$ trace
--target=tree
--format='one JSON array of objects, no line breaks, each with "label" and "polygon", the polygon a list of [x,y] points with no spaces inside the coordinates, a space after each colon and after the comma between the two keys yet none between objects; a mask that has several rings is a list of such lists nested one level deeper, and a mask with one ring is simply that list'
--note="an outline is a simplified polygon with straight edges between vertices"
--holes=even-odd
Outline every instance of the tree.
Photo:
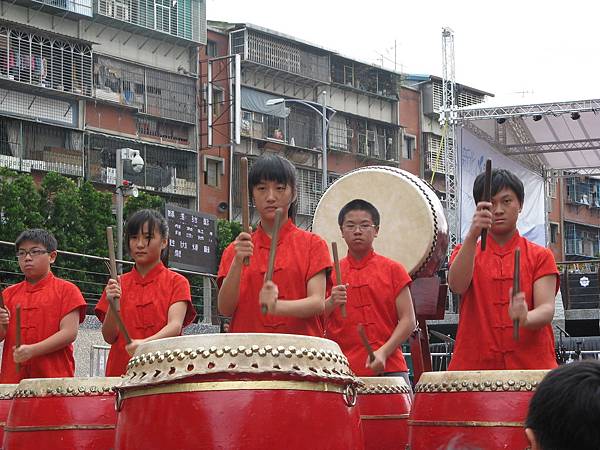
[{"label": "tree", "polygon": [[39,210],[40,196],[36,188],[32,177],[28,174],[18,173],[5,168],[0,168],[0,239],[7,241],[14,241],[21,232],[28,228],[38,228],[43,226],[44,220]]},{"label": "tree", "polygon": [[156,209],[164,215],[165,205],[165,200],[159,196],[150,194],[146,192],[140,191],[138,197],[128,197],[124,206],[124,215],[125,220],[135,212],[142,209]]},{"label": "tree", "polygon": [[217,250],[217,260],[219,264],[221,259],[222,254],[225,249],[239,234],[242,230],[242,226],[239,222],[223,220],[224,219],[219,219],[217,225],[217,241],[218,245]]}]

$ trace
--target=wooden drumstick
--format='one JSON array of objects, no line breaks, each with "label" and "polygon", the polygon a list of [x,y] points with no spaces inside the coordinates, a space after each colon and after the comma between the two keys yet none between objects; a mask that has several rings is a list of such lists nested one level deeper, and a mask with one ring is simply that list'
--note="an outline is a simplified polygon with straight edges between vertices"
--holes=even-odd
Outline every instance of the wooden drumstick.
[{"label": "wooden drumstick", "polygon": [[375,357],[373,349],[369,342],[365,332],[364,327],[362,324],[358,324],[357,329],[359,335],[363,345],[365,348],[367,352],[369,357],[369,361],[372,362],[375,360]]},{"label": "wooden drumstick", "polygon": [[[240,159],[240,172],[241,194],[242,223],[242,231],[247,233],[251,233],[250,227],[249,210],[249,203],[248,180],[248,160],[245,156]],[[248,266],[250,262],[249,257],[245,257],[242,263],[246,266]]]},{"label": "wooden drumstick", "polygon": [[[270,249],[269,254],[268,267],[267,272],[265,277],[265,281],[272,281],[276,252],[279,231],[282,219],[283,210],[281,208],[277,208],[275,212],[274,229],[273,227]],[[261,311],[263,315],[267,314],[268,310],[266,305],[261,305]]]},{"label": "wooden drumstick", "polygon": [[[116,266],[116,261],[114,249],[114,243],[112,227],[107,227],[106,230],[108,245],[108,249],[110,265],[110,277],[118,282],[118,278]],[[112,313],[115,318],[118,327],[121,333],[122,333],[127,344],[130,344],[132,341],[118,310],[116,304],[116,299],[112,299],[107,296],[108,303]]]},{"label": "wooden drumstick", "polygon": [[[21,326],[21,305],[17,303],[16,308],[16,328],[15,345],[18,349],[21,345],[21,333],[22,335]],[[16,372],[20,372],[20,363],[16,363]]]},{"label": "wooden drumstick", "polygon": [[[514,297],[520,290],[520,248],[515,248],[514,261],[513,284],[512,296]],[[519,328],[520,324],[518,319],[513,321],[513,339],[518,342],[519,339]],[[513,300],[511,297],[511,303]]]},{"label": "wooden drumstick", "polygon": [[[331,243],[336,275],[336,284],[341,286],[342,282],[341,271],[340,266],[337,245],[336,241]],[[347,316],[346,305],[344,304],[340,306],[342,318],[346,318]]]},{"label": "wooden drumstick", "polygon": [[[484,183],[484,189],[483,200],[487,202],[491,202],[491,181],[492,163],[490,158],[486,162],[485,176]],[[486,251],[487,235],[487,229],[483,229],[481,232],[481,251]]]}]

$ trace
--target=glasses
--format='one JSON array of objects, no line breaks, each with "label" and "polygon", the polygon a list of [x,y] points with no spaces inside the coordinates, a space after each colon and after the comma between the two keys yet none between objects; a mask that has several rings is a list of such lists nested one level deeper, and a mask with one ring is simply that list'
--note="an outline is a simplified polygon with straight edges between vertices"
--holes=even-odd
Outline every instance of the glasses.
[{"label": "glasses", "polygon": [[46,251],[48,250],[38,249],[32,249],[30,250],[20,250],[16,252],[16,255],[18,259],[23,259],[28,255],[29,255],[33,258],[50,252]]},{"label": "glasses", "polygon": [[358,228],[361,232],[365,232],[371,229],[376,227],[377,226],[373,224],[369,224],[363,223],[361,224],[344,224],[343,223],[342,228],[344,231],[353,232]]}]

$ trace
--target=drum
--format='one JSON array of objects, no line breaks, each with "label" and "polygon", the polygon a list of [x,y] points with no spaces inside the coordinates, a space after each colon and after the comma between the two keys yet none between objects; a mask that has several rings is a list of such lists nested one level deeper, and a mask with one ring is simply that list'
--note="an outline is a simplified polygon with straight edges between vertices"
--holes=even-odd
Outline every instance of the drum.
[{"label": "drum", "polygon": [[4,430],[15,391],[18,385],[16,384],[0,384],[0,445],[4,434]]},{"label": "drum", "polygon": [[35,450],[42,448],[46,450],[61,449],[93,450],[102,449],[112,449],[114,442],[114,435],[116,423],[115,398],[113,387],[120,379],[116,378],[98,378],[67,378],[25,379],[21,381],[17,388],[8,418],[4,436],[4,449]]},{"label": "drum", "polygon": [[381,220],[379,233],[374,242],[375,252],[401,263],[412,277],[431,277],[437,272],[446,255],[448,240],[448,228],[442,204],[435,193],[427,183],[408,172],[397,168],[380,166],[368,166],[349,172],[334,182],[323,195],[316,208],[313,221],[312,231],[324,238],[329,243],[336,241],[341,254],[345,254],[346,247],[338,223],[338,214],[342,207],[351,200],[359,198],[372,203],[379,211]]},{"label": "drum", "polygon": [[430,372],[423,374],[416,386],[413,406],[409,420],[409,444],[411,450],[427,450],[441,448],[479,448],[488,450],[503,449],[527,449],[529,444],[524,431],[524,423],[527,415],[529,402],[537,386],[548,370],[519,370],[515,371]]},{"label": "drum", "polygon": [[290,450],[317,448],[337,450],[364,449],[358,409],[355,405],[357,388],[361,383],[350,371],[346,358],[334,342],[322,338],[280,334],[209,334],[162,339],[140,345],[117,391],[118,415],[115,450],[144,450],[174,448],[181,450],[203,448],[214,450],[221,449],[252,450],[279,448]]},{"label": "drum", "polygon": [[404,449],[408,441],[408,419],[411,407],[411,390],[402,377],[364,377],[360,379],[365,385],[359,389],[358,401],[364,437],[365,450],[381,450]]}]

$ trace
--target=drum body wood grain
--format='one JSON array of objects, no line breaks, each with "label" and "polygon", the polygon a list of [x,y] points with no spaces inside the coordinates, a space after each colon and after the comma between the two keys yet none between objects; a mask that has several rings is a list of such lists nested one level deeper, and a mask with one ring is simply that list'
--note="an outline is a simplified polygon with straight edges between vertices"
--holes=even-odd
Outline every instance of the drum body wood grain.
[{"label": "drum body wood grain", "polygon": [[411,450],[427,450],[441,448],[480,448],[488,450],[504,449],[525,450],[529,445],[524,430],[524,425],[530,400],[537,386],[548,371],[543,370],[517,371],[427,372],[423,374],[416,386],[413,406],[409,420],[409,444]]},{"label": "drum body wood grain", "polygon": [[359,389],[358,401],[361,417],[361,421],[365,442],[365,450],[385,450],[404,449],[408,441],[408,419],[412,403],[410,389],[402,377],[362,377],[361,380],[365,385]]},{"label": "drum body wood grain", "polygon": [[144,450],[172,448],[183,449],[224,449],[255,450],[273,448],[296,450],[311,448],[325,448],[334,450],[363,449],[358,408],[354,406],[358,381],[349,370],[346,359],[334,342],[314,337],[274,334],[221,334],[215,335],[187,336],[160,340],[140,346],[118,390],[118,418],[115,449]]},{"label": "drum body wood grain", "polygon": [[71,449],[86,450],[109,449],[113,447],[116,421],[114,386],[120,378],[69,378],[25,379],[18,385],[6,425],[3,449],[36,450],[41,449],[48,450]]}]

